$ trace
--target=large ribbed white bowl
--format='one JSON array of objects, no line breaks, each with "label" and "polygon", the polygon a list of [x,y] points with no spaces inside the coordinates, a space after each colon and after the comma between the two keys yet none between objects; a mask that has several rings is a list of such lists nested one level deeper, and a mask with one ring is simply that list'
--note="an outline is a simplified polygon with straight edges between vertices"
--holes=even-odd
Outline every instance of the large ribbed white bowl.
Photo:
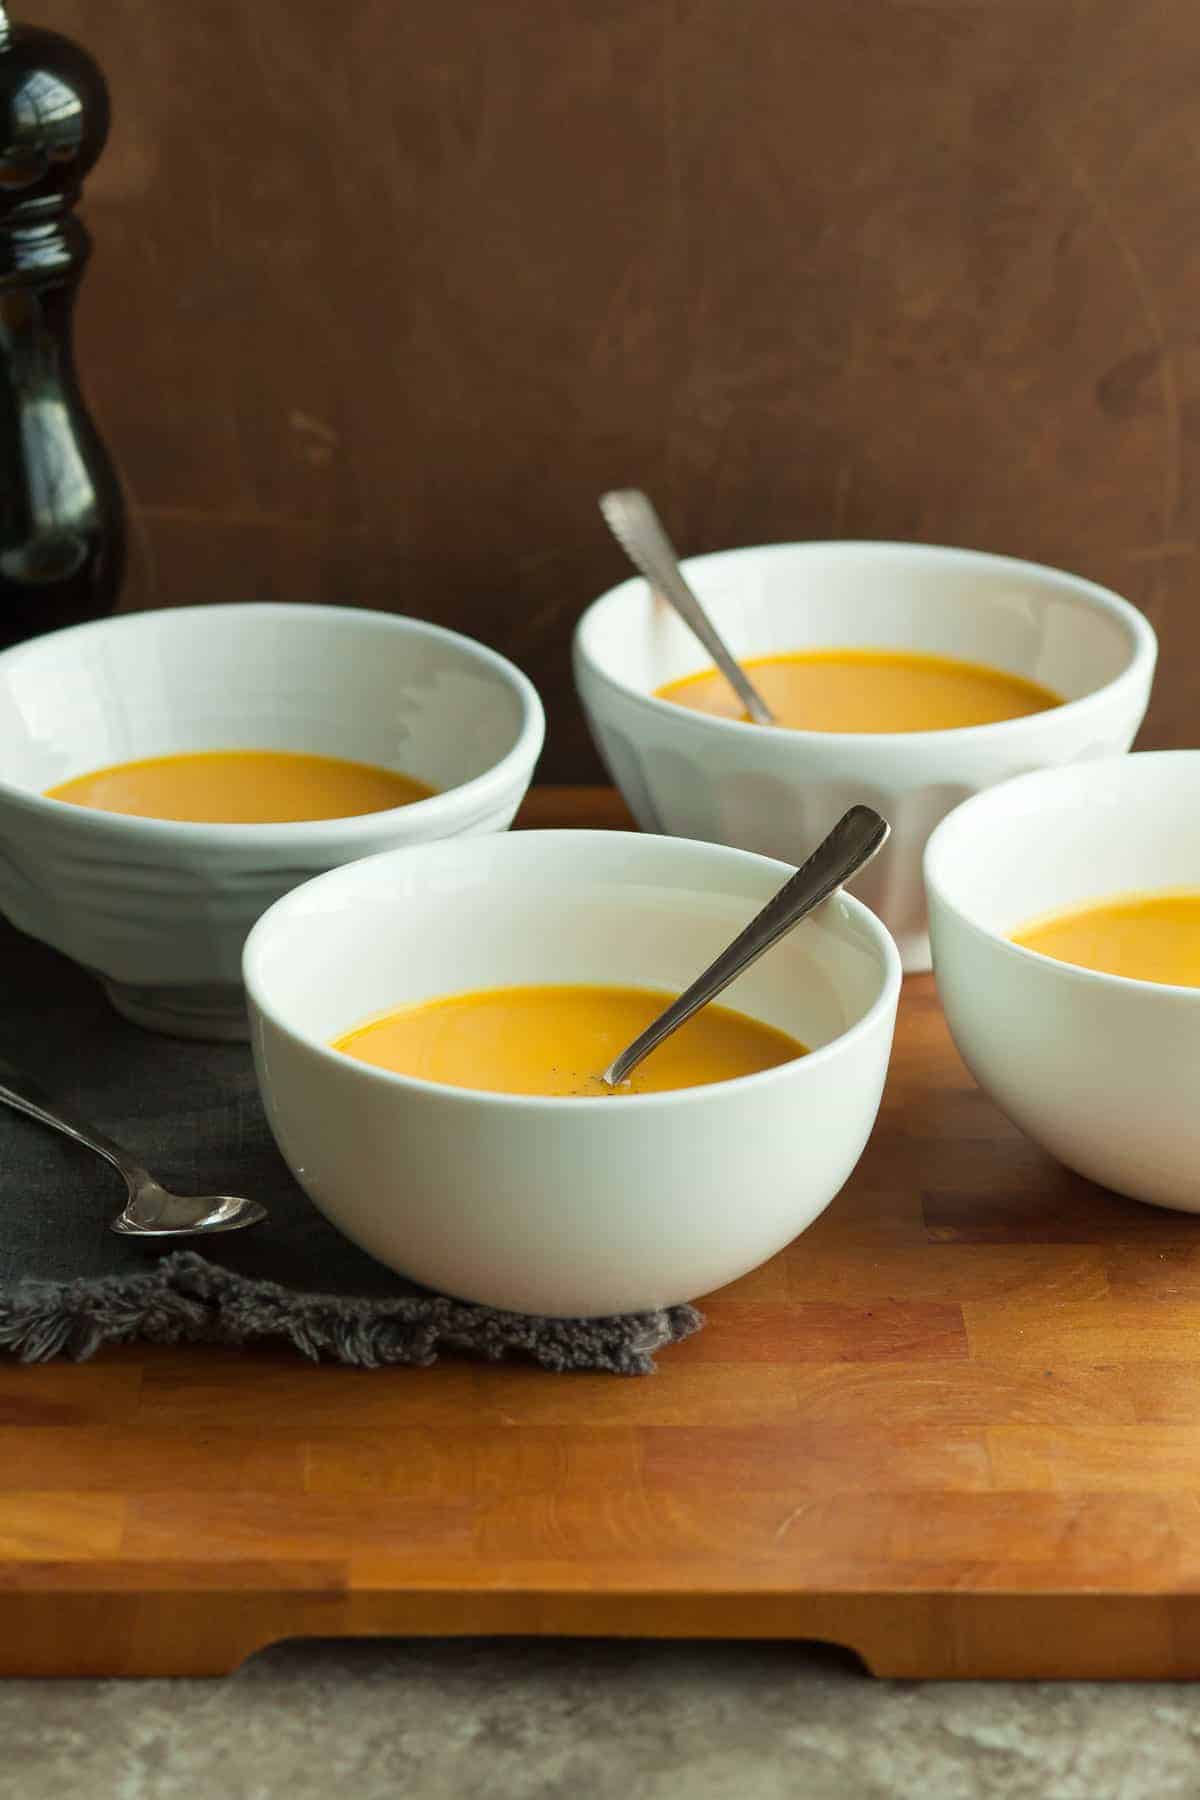
[{"label": "large ribbed white bowl", "polygon": [[684,569],[738,657],[825,645],[912,649],[978,661],[1043,683],[1067,698],[1068,705],[1026,718],[953,731],[876,735],[795,732],[709,717],[653,697],[661,684],[705,667],[709,661],[689,629],[636,577],[603,595],[582,615],[573,644],[576,682],[598,749],[642,829],[726,843],[798,863],[849,805],[864,801],[892,824],[891,842],[853,887],[890,927],[910,971],[930,966],[921,858],[930,831],[951,808],[975,792],[1028,770],[1127,750],[1147,709],[1157,643],[1149,623],[1131,604],[1089,581],[1040,565],[967,550],[897,543],[809,542],[733,550],[687,560]]},{"label": "large ribbed white bowl", "polygon": [[680,1091],[606,1099],[548,1098],[466,1090],[390,1073],[331,1050],[330,1041],[378,1011],[451,992],[524,983],[638,984],[678,992],[735,934],[792,873],[786,866],[723,847],[619,832],[517,832],[375,857],[328,874],[287,895],[258,922],[246,945],[245,966],[256,1066],[268,1118],[285,1160],[317,1206],[349,1237],[385,1264],[450,1295],[521,1312],[581,1316],[640,1311],[695,1298],[738,1277],[782,1248],[826,1208],[853,1170],[876,1119],[889,1056],[900,984],[899,956],[885,929],[863,905],[839,893],[728,988],[723,1001],[800,1038],[813,1053],[754,1076]]},{"label": "large ribbed white bowl", "polygon": [[[420,620],[352,608],[278,604],[236,604],[174,609],[117,617],[46,635],[0,654],[0,907],[13,923],[98,974],[117,1010],[138,1024],[175,1035],[237,1038],[247,1034],[240,965],[244,939],[257,917],[287,890],[324,870],[387,848],[507,829],[529,784],[545,733],[537,692],[515,667],[479,643]],[[440,790],[410,806],[343,819],[264,825],[207,825],[125,817],[45,798],[44,790],[77,774],[120,761],[189,750],[257,747],[323,753],[400,769]]]}]

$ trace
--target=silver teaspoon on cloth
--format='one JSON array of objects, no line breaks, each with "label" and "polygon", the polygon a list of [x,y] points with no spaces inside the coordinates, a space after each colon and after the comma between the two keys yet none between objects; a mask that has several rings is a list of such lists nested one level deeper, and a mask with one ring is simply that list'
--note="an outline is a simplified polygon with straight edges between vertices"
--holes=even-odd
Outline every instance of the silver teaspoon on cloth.
[{"label": "silver teaspoon on cloth", "polygon": [[755,724],[775,725],[776,718],[730,651],[683,574],[674,549],[649,498],[639,490],[627,489],[605,493],[598,504],[613,535],[650,586],[671,604],[707,650],[715,664],[733,688]]},{"label": "silver teaspoon on cloth", "polygon": [[606,1069],[600,1078],[610,1087],[617,1088],[648,1055],[691,1016],[721,993],[729,984],[871,860],[885,843],[891,828],[879,814],[861,804],[849,809],[808,859],[721,954]]},{"label": "silver teaspoon on cloth", "polygon": [[24,1074],[0,1062],[0,1101],[59,1131],[97,1153],[116,1168],[126,1183],[129,1198],[121,1214],[111,1222],[110,1229],[120,1234],[139,1236],[170,1236],[231,1231],[255,1224],[267,1218],[267,1209],[258,1202],[230,1195],[180,1196],[165,1188],[125,1150],[84,1122],[72,1117],[62,1106],[42,1093]]}]

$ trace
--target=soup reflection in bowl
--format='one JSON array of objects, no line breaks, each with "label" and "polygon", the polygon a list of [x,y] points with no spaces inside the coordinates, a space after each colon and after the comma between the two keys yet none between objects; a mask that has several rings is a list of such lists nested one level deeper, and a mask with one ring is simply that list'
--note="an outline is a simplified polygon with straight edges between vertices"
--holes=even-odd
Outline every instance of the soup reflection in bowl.
[{"label": "soup reflection in bowl", "polygon": [[[724,703],[723,684],[671,686],[706,669],[709,660],[689,630],[639,577],[620,584],[587,609],[575,634],[575,677],[597,746],[641,827],[718,842],[800,862],[850,804],[868,803],[890,820],[892,839],[852,889],[878,912],[897,938],[907,970],[930,966],[921,858],[929,833],[953,806],[975,792],[1027,770],[1128,750],[1145,712],[1157,654],[1153,629],[1129,603],[1090,582],[1035,564],[953,548],[868,542],[810,542],[734,550],[690,559],[683,567],[722,635],[776,704],[791,702],[793,720],[814,719],[816,729],[766,727],[700,710],[697,703]],[[760,660],[815,650],[824,662],[772,667]]]},{"label": "soup reflection in bowl", "polygon": [[[341,607],[249,603],[171,609],[103,620],[37,638],[0,654],[0,907],[13,923],[98,974],[117,1010],[138,1024],[179,1036],[243,1038],[248,1034],[239,963],[246,934],[258,915],[288,889],[324,870],[390,847],[507,829],[528,786],[545,731],[535,689],[517,669],[481,644],[416,619]],[[80,778],[108,770],[87,794]]]},{"label": "soup reflection in bowl", "polygon": [[[579,1068],[566,1096],[482,1090],[377,1067],[332,1046],[372,1018],[422,1002],[505,989],[619,988],[678,993],[783,883],[788,867],[724,847],[617,832],[523,832],[378,856],[318,878],[279,901],[250,933],[244,960],[256,1065],[268,1118],[285,1160],[314,1202],[346,1235],[385,1264],[446,1294],[511,1310],[571,1317],[638,1311],[691,1299],[730,1281],[776,1253],[825,1209],[853,1171],[875,1121],[889,1055],[900,981],[899,957],[887,932],[861,903],[837,894],[725,991],[722,1006],[805,1046],[808,1053],[749,1074],[665,1091],[598,1095]],[[579,1045],[573,1029],[562,1034],[566,1054]]]},{"label": "soup reflection in bowl", "polygon": [[1139,754],[1026,775],[970,800],[948,817],[931,837],[925,860],[938,991],[957,1047],[979,1084],[1030,1138],[1077,1172],[1126,1196],[1185,1211],[1200,1212],[1200,985],[1200,947],[1195,940],[1200,907],[1200,751]]}]

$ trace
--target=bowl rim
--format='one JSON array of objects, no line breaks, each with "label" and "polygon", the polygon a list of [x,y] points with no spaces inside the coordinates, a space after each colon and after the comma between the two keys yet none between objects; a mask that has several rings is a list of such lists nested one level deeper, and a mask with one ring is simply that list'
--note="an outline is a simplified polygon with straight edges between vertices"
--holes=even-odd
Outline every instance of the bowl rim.
[{"label": "bowl rim", "polygon": [[367,865],[420,857],[433,862],[440,856],[495,852],[495,846],[532,840],[561,849],[567,868],[572,847],[602,840],[635,856],[642,852],[628,847],[669,843],[697,861],[736,862],[777,873],[781,882],[794,872],[793,866],[769,857],[703,841],[629,831],[564,829],[492,834],[487,837],[428,843],[386,850],[319,875],[289,891],[262,913],[250,930],[242,952],[242,977],[252,1021],[257,1013],[291,1041],[354,1078],[366,1078],[387,1091],[433,1096],[449,1105],[480,1106],[511,1111],[595,1117],[618,1116],[632,1108],[640,1112],[718,1102],[724,1096],[804,1077],[800,1071],[824,1065],[861,1037],[869,1035],[889,1012],[894,1016],[901,992],[902,968],[899,949],[884,923],[863,903],[840,888],[823,905],[840,902],[866,931],[880,959],[878,991],[859,1020],[821,1047],[766,1070],[718,1082],[660,1092],[625,1095],[614,1115],[597,1115],[595,1096],[530,1095],[461,1087],[386,1070],[351,1057],[285,1019],[262,995],[256,965],[276,924],[312,890],[348,881]]},{"label": "bowl rim", "polygon": [[[947,856],[945,841],[953,837],[952,826],[961,829],[961,816],[995,803],[997,797],[1030,787],[1060,785],[1066,788],[1086,774],[1184,758],[1191,759],[1200,773],[1200,748],[1126,753],[1029,771],[969,796],[940,821],[928,838],[922,858],[922,873],[931,920],[931,937],[936,929],[933,923],[934,906],[943,908],[971,935],[998,952],[1015,966],[1041,966],[1049,977],[1076,985],[1144,995],[1161,994],[1190,1005],[1200,1005],[1200,988],[1184,984],[1156,982],[1083,967],[1023,946],[977,920],[959,906],[940,883],[934,861]],[[934,974],[937,978],[937,955],[934,948]],[[1100,895],[1095,904],[1103,904],[1106,896]],[[1120,890],[1123,894],[1143,890]]]},{"label": "bowl rim", "polygon": [[975,745],[1018,731],[1039,733],[1054,728],[1046,723],[1108,701],[1123,687],[1137,688],[1144,674],[1152,678],[1158,655],[1158,638],[1146,614],[1114,591],[1065,569],[1005,554],[958,546],[883,539],[786,540],[734,547],[681,559],[684,572],[701,571],[751,555],[820,552],[849,560],[860,555],[873,562],[896,558],[903,561],[971,564],[1032,574],[1043,584],[1070,593],[1086,607],[1114,619],[1126,629],[1130,653],[1125,666],[1105,684],[1043,711],[983,724],[926,731],[875,733],[823,732],[760,725],[748,720],[729,719],[686,708],[623,682],[594,658],[587,641],[597,613],[616,603],[615,597],[644,588],[642,577],[633,574],[592,600],[579,617],[571,640],[576,672],[583,666],[592,680],[661,718],[682,719],[700,731],[754,734],[742,741],[794,742],[799,745],[869,746],[897,753],[904,745]]},{"label": "bowl rim", "polygon": [[13,783],[0,774],[0,800],[34,814],[71,816],[82,828],[169,844],[197,844],[205,840],[243,847],[258,842],[281,848],[317,837],[333,846],[372,832],[384,820],[400,816],[435,829],[487,809],[503,791],[524,778],[527,763],[532,770],[545,744],[546,720],[540,696],[530,679],[506,657],[470,636],[412,615],[369,608],[293,602],[233,602],[150,609],[93,620],[27,639],[0,652],[0,670],[38,652],[48,643],[89,634],[112,634],[144,628],[145,620],[214,619],[230,616],[347,623],[352,631],[366,623],[441,642],[499,675],[518,698],[522,714],[515,741],[499,760],[468,781],[397,807],[328,819],[281,821],[262,823],[166,820],[81,807]]}]

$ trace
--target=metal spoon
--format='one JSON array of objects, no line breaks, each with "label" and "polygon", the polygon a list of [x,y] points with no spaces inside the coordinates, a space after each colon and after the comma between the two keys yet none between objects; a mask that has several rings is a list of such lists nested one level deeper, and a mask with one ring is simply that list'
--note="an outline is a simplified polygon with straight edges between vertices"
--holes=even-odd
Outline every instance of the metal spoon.
[{"label": "metal spoon", "polygon": [[[254,1201],[229,1195],[179,1196],[164,1187],[126,1151],[92,1127],[72,1117],[59,1104],[43,1094],[33,1082],[7,1064],[0,1064],[0,1101],[36,1119],[96,1152],[116,1168],[126,1183],[129,1198],[122,1213],[111,1222],[110,1229],[122,1235],[165,1236],[227,1232],[255,1224],[267,1218],[266,1208]],[[15,1077],[21,1088],[6,1084]]]},{"label": "metal spoon", "polygon": [[643,1059],[697,1011],[717,996],[737,977],[874,857],[891,833],[888,823],[869,807],[859,805],[848,810],[806,862],[794,873],[759,913],[697,979],[653,1021],[605,1070],[600,1079],[612,1089],[623,1083]]},{"label": "metal spoon", "polygon": [[776,718],[730,651],[681,571],[677,555],[649,498],[639,490],[629,489],[606,492],[598,503],[608,526],[634,565],[655,590],[671,604],[702,643],[720,671],[730,683],[751,719],[759,725],[776,725]]}]

